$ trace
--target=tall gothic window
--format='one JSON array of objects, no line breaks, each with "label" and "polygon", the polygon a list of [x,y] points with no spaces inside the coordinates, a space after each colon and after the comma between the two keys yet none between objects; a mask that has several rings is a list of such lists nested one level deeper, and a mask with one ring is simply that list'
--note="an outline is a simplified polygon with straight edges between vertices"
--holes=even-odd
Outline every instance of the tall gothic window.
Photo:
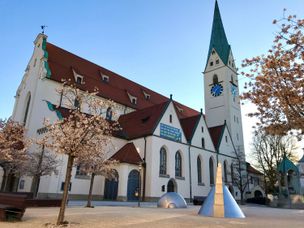
[{"label": "tall gothic window", "polygon": [[26,123],[28,114],[31,98],[31,94],[29,93],[27,101],[26,106],[24,117],[23,122],[25,126]]},{"label": "tall gothic window", "polygon": [[181,155],[179,151],[177,151],[175,157],[175,176],[177,177],[181,177],[182,175],[182,160]]},{"label": "tall gothic window", "polygon": [[159,174],[164,175],[166,175],[166,171],[167,155],[166,150],[163,146],[160,150],[160,165]]},{"label": "tall gothic window", "polygon": [[198,155],[197,162],[197,169],[198,183],[202,183],[202,173],[201,160],[199,156]]},{"label": "tall gothic window", "polygon": [[215,73],[213,76],[213,84],[217,84],[218,82],[218,77]]},{"label": "tall gothic window", "polygon": [[234,172],[233,163],[231,163],[231,168],[230,166],[231,170],[231,180],[233,184],[234,181]]},{"label": "tall gothic window", "polygon": [[212,157],[210,157],[209,162],[209,169],[210,181],[210,185],[214,185],[214,166]]},{"label": "tall gothic window", "polygon": [[224,161],[224,182],[227,183],[228,183],[227,172],[227,163],[228,162]]}]

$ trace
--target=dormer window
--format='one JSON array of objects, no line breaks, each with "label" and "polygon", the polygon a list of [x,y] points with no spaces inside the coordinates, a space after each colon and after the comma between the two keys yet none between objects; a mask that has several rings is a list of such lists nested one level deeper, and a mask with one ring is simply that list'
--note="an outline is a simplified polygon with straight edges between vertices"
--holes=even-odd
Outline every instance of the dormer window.
[{"label": "dormer window", "polygon": [[146,100],[150,100],[151,96],[151,95],[147,93],[143,90],[143,94],[144,94]]},{"label": "dormer window", "polygon": [[132,98],[131,103],[135,105],[137,104],[137,98],[133,97],[135,98]]},{"label": "dormer window", "polygon": [[74,69],[71,70],[73,70],[74,78],[76,84],[84,84],[84,77],[81,75],[77,73],[76,73]]},{"label": "dormer window", "polygon": [[102,81],[108,83],[109,81],[109,76],[105,75],[102,75]]},{"label": "dormer window", "polygon": [[130,102],[134,105],[138,104],[137,103],[137,97],[133,96],[129,93],[127,91],[128,98],[129,96]]},{"label": "dormer window", "polygon": [[177,110],[181,113],[184,111],[181,107],[177,106],[176,105]]},{"label": "dormer window", "polygon": [[210,64],[210,66],[213,66],[213,61],[211,61]]},{"label": "dormer window", "polygon": [[219,59],[217,59],[216,62],[216,64],[219,64]]},{"label": "dormer window", "polygon": [[78,76],[76,78],[76,83],[78,84],[82,84],[82,78]]}]

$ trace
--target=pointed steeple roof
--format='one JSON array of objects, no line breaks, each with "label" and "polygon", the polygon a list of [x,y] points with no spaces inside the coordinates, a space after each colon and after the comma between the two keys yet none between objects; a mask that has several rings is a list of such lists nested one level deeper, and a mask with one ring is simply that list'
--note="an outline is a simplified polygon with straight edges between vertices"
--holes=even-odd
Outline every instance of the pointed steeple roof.
[{"label": "pointed steeple roof", "polygon": [[217,1],[216,0],[215,5],[213,21],[211,36],[211,38],[209,48],[208,56],[208,60],[210,56],[213,48],[215,49],[218,54],[225,65],[227,64],[230,50],[230,46],[227,39],[221,17]]}]

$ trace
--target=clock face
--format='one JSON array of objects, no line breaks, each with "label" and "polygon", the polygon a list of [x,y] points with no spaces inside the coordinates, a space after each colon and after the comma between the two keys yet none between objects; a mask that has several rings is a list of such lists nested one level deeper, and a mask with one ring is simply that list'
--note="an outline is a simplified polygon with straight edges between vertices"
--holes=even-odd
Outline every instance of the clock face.
[{"label": "clock face", "polygon": [[216,97],[217,96],[221,95],[223,90],[223,86],[220,84],[214,84],[211,88],[211,92],[212,96]]}]

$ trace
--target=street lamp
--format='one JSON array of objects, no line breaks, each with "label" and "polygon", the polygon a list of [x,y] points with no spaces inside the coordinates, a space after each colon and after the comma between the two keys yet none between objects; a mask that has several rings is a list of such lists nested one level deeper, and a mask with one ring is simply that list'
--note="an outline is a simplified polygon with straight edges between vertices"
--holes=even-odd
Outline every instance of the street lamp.
[{"label": "street lamp", "polygon": [[141,190],[141,175],[140,175],[142,167],[142,163],[140,161],[138,168],[139,169],[138,176],[138,207],[140,207]]}]

